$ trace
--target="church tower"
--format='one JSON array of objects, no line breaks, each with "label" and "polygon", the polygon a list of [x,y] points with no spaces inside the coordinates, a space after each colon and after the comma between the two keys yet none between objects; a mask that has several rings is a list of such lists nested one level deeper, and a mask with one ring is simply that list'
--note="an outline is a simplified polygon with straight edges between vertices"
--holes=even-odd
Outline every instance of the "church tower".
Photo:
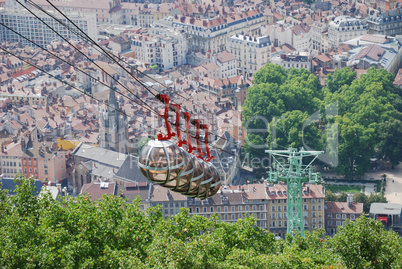
[{"label": "church tower", "polygon": [[104,111],[101,111],[100,116],[101,123],[100,132],[100,147],[118,152],[127,154],[128,150],[127,148],[128,138],[128,130],[127,125],[128,121],[126,115],[122,115],[117,102],[114,90],[110,90],[109,97],[108,105]]}]

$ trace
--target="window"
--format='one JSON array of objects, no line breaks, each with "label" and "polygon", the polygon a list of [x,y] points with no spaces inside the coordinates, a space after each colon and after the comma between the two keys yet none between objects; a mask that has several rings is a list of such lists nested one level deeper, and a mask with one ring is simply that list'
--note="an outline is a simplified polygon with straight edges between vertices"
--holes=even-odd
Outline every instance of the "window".
[{"label": "window", "polygon": [[272,221],[272,227],[276,227],[275,222],[276,221]]},{"label": "window", "polygon": [[350,217],[351,220],[355,220],[355,215],[353,214],[351,214]]},{"label": "window", "polygon": [[336,214],[336,218],[339,219],[340,218],[340,214]]},{"label": "window", "polygon": [[226,206],[224,206],[224,212],[228,212],[228,207]]},{"label": "window", "polygon": [[242,211],[242,206],[238,206],[238,211]]},{"label": "window", "polygon": [[342,214],[342,219],[346,219],[346,214]]},{"label": "window", "polygon": [[249,207],[248,204],[245,208],[245,211],[249,211]]},{"label": "window", "polygon": [[231,214],[231,219],[234,220],[235,220],[235,214]]},{"label": "window", "polygon": [[336,226],[341,226],[341,222],[340,221],[336,221]]},{"label": "window", "polygon": [[193,213],[192,210],[191,206],[189,209],[189,213]]},{"label": "window", "polygon": [[278,211],[281,211],[281,206],[278,206]]},{"label": "window", "polygon": [[199,213],[199,207],[196,208],[196,213]]},{"label": "window", "polygon": [[256,205],[253,205],[252,208],[253,211],[256,211],[257,208]]},{"label": "window", "polygon": [[219,205],[217,208],[217,212],[221,212],[221,207]]},{"label": "window", "polygon": [[315,211],[315,206],[312,206],[312,210]]},{"label": "window", "polygon": [[329,221],[328,222],[328,226],[332,226],[332,220],[331,220]]},{"label": "window", "polygon": [[283,210],[286,211],[287,211],[287,205],[286,207],[285,205]]},{"label": "window", "polygon": [[275,213],[272,213],[272,219],[275,219],[276,217]]},{"label": "window", "polygon": [[286,220],[287,218],[287,213],[284,213],[283,215]]},{"label": "window", "polygon": [[327,214],[327,218],[330,219],[328,218],[332,218],[332,214]]},{"label": "window", "polygon": [[281,213],[278,213],[278,219],[281,219],[282,215]]},{"label": "window", "polygon": [[212,207],[210,207],[210,212],[214,212],[214,208]]},{"label": "window", "polygon": [[321,205],[319,205],[318,208],[318,210],[321,210]]},{"label": "window", "polygon": [[228,214],[225,214],[224,217],[225,220],[228,220]]},{"label": "window", "polygon": [[282,227],[282,221],[278,221],[278,227]]},{"label": "window", "polygon": [[263,211],[263,206],[261,204],[259,207],[260,212],[261,211]]},{"label": "window", "polygon": [[205,206],[203,209],[204,214],[205,213],[207,212],[207,208]]},{"label": "window", "polygon": [[234,212],[235,210],[235,206],[231,206],[231,211]]},{"label": "window", "polygon": [[275,206],[272,206],[272,211],[275,211]]}]

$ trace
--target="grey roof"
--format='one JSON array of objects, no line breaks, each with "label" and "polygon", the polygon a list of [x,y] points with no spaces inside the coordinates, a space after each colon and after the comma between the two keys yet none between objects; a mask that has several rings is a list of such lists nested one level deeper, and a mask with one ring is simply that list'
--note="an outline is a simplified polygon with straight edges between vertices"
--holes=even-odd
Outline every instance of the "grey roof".
[{"label": "grey roof", "polygon": [[145,177],[141,172],[137,164],[139,158],[131,155],[128,155],[128,156],[117,172],[116,175],[118,177],[124,179],[128,181],[145,182],[149,181],[145,178]]},{"label": "grey roof", "polygon": [[117,168],[121,167],[121,166],[127,158],[128,155],[110,150],[81,143],[81,144],[77,146],[75,150],[73,151],[73,155],[76,156],[88,159],[88,160],[92,160],[97,162],[108,166],[112,166]]},{"label": "grey roof", "polygon": [[117,168],[115,168],[105,165],[99,163],[95,163],[92,169],[92,175],[98,176],[103,178],[106,179],[112,180],[113,178],[114,173],[117,172]]},{"label": "grey roof", "polygon": [[372,203],[370,209],[370,214],[382,214],[397,215],[401,215],[402,211],[402,205],[398,204],[386,203]]}]

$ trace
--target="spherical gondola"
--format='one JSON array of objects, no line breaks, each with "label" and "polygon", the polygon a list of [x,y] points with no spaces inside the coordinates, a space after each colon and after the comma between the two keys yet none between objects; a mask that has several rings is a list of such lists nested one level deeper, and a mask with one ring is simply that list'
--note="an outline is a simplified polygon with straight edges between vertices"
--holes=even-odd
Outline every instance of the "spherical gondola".
[{"label": "spherical gondola", "polygon": [[147,179],[164,187],[170,188],[174,188],[178,185],[178,181],[180,177],[180,173],[183,171],[185,163],[184,159],[186,158],[181,149],[173,142],[166,140],[150,140],[143,148],[139,156],[138,165],[142,173]]},{"label": "spherical gondola", "polygon": [[199,187],[202,181],[204,174],[203,160],[196,158],[193,154],[189,154],[192,160],[194,165],[193,170],[193,177],[188,185],[176,189],[175,191],[181,193],[186,196],[190,197],[194,197],[198,194],[193,190],[198,190]]},{"label": "spherical gondola", "polygon": [[191,181],[194,175],[195,159],[194,155],[187,153],[184,149],[180,148],[184,157],[184,168],[182,172],[181,172],[177,181],[177,185],[172,189],[173,191],[182,193],[187,191],[191,183]]},{"label": "spherical gondola", "polygon": [[213,167],[212,171],[213,175],[213,181],[212,181],[209,189],[207,193],[206,194],[205,199],[206,199],[213,196],[219,191],[221,184],[220,177],[219,173],[217,169],[214,165],[212,165]]}]

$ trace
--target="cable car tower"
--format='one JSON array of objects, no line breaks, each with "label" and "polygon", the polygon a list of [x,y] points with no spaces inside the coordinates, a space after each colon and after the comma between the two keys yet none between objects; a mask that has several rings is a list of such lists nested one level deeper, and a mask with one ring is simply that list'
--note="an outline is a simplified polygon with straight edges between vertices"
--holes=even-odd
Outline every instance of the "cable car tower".
[{"label": "cable car tower", "polygon": [[[287,150],[266,150],[265,152],[270,154],[274,160],[273,167],[275,170],[273,172],[271,167],[269,173],[269,182],[276,183],[281,181],[286,182],[287,186],[287,233],[293,236],[297,229],[303,237],[304,235],[304,224],[302,198],[302,185],[304,182],[315,183],[321,183],[321,173],[312,173],[312,167],[311,165],[318,156],[324,152],[322,151],[306,151],[302,148],[299,152],[294,148],[290,148]],[[309,157],[311,156],[315,156],[308,165],[303,165],[303,157]]]}]

